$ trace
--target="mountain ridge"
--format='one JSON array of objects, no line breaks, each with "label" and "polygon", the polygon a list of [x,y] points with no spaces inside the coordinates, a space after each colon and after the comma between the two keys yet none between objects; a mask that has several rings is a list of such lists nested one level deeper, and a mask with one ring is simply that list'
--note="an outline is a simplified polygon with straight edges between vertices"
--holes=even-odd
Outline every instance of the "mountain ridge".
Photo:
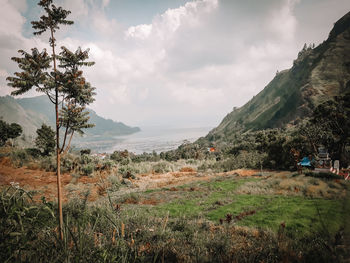
[{"label": "mountain ridge", "polygon": [[327,39],[322,43],[316,47],[306,46],[299,52],[297,59],[294,60],[292,68],[276,73],[276,75],[266,87],[243,106],[239,108],[235,108],[232,112],[228,113],[217,127],[210,131],[206,138],[211,141],[219,140],[223,138],[229,139],[232,134],[237,131],[260,130],[270,128],[279,128],[297,124],[302,119],[311,115],[315,107],[319,104],[340,94],[350,88],[350,11],[336,22]]},{"label": "mountain ridge", "polygon": [[[0,117],[2,117],[4,121],[11,122],[15,122],[21,125],[26,135],[36,136],[36,129],[40,127],[44,123],[52,126],[53,128],[55,121],[55,117],[52,104],[47,99],[45,95],[39,96],[28,98],[15,98],[11,96],[6,96],[0,97]],[[121,122],[117,122],[110,119],[106,119],[100,116],[93,110],[88,108],[90,119],[89,123],[95,124],[95,127],[89,129],[85,129],[86,136],[109,136],[128,135],[140,131],[140,127],[130,127]]]}]

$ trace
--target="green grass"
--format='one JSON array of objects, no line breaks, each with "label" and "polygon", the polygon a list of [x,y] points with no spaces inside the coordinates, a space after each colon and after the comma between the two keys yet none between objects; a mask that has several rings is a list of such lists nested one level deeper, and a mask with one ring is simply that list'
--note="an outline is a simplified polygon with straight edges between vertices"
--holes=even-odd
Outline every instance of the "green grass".
[{"label": "green grass", "polygon": [[[285,223],[287,233],[292,236],[301,236],[307,234],[312,234],[325,229],[331,233],[337,231],[342,222],[343,214],[342,200],[313,198],[298,196],[237,194],[235,190],[246,183],[261,180],[257,178],[249,178],[239,179],[231,178],[227,179],[222,178],[209,182],[192,184],[179,187],[177,192],[169,192],[167,188],[160,191],[147,191],[141,196],[150,197],[156,197],[163,200],[162,203],[151,207],[147,207],[147,211],[163,218],[168,212],[170,217],[175,218],[185,217],[189,219],[201,218],[205,218],[213,222],[218,223],[221,217],[223,220],[228,213],[236,216],[243,212],[255,210],[255,214],[246,216],[235,222],[239,225],[265,229],[278,230],[282,222]],[[188,191],[191,187],[195,189],[194,191]]]},{"label": "green grass", "polygon": [[[159,205],[154,208],[159,215],[163,215],[169,211],[169,215],[173,217],[180,217],[185,216],[190,218],[205,215],[205,213],[216,201],[221,200],[226,200],[229,193],[232,194],[238,187],[246,182],[254,180],[254,179],[237,180],[235,179],[227,179],[223,181],[219,180],[214,180],[210,182],[181,186],[183,187],[178,187],[179,192],[176,192],[177,197],[176,200],[164,203]],[[198,190],[188,191],[191,187],[198,188]]]},{"label": "green grass", "polygon": [[238,222],[239,225],[242,225],[254,227],[269,228],[276,231],[282,222],[285,222],[287,233],[294,235],[302,235],[315,233],[326,225],[329,232],[334,233],[340,227],[342,216],[342,202],[338,200],[308,199],[300,197],[249,195],[237,195],[232,203],[221,207],[207,214],[207,217],[211,220],[216,221],[228,214],[236,215],[244,211],[255,210],[255,214],[247,216]]}]

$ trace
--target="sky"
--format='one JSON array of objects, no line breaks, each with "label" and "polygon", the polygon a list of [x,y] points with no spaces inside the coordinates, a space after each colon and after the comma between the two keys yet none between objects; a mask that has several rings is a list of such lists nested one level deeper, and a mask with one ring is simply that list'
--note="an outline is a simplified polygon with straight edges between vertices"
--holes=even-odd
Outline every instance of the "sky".
[{"label": "sky", "polygon": [[[56,35],[58,47],[63,46],[75,51],[78,47],[90,50],[90,59],[97,63],[92,67],[84,70],[85,77],[96,89],[96,101],[90,106],[101,116],[133,126],[203,127],[214,127],[235,107],[242,106],[263,89],[273,78],[277,72],[291,67],[295,58],[305,43],[318,45],[326,39],[335,22],[350,10],[350,0],[189,0],[55,0],[55,4],[71,11],[69,18],[75,22],[73,26],[62,26]],[[18,70],[17,65],[9,59],[18,54],[17,49],[29,50],[34,47],[50,51],[47,32],[39,37],[33,35],[30,21],[38,20],[42,11],[34,0],[0,0],[0,96],[9,95],[12,89],[6,85],[6,78]],[[33,90],[24,96],[35,96],[39,94]]]}]

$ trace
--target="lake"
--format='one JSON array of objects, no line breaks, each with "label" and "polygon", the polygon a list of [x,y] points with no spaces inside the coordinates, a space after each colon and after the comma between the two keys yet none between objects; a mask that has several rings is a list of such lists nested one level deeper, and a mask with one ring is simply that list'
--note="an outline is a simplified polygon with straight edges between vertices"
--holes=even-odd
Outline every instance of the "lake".
[{"label": "lake", "polygon": [[199,138],[208,134],[212,127],[188,128],[174,128],[152,127],[143,127],[141,131],[137,133],[125,136],[115,137],[116,141],[114,145],[104,150],[106,152],[112,152],[116,150],[123,150],[127,149],[130,153],[131,152],[138,154],[145,152],[149,153],[150,152],[155,151],[158,153],[175,149],[179,146],[186,140],[193,142]]}]

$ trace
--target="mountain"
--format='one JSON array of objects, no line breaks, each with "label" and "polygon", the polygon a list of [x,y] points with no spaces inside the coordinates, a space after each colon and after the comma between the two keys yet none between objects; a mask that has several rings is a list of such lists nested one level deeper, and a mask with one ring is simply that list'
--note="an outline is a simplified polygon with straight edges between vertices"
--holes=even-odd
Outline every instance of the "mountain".
[{"label": "mountain", "polygon": [[259,130],[269,128],[283,127],[296,124],[302,119],[310,115],[315,107],[319,104],[336,96],[341,94],[346,90],[350,90],[350,11],[333,25],[334,26],[329,35],[328,39],[316,47],[305,45],[294,62],[292,68],[277,73],[273,80],[258,94],[251,99],[250,101],[240,108],[236,108],[223,119],[219,126],[214,129],[205,137],[210,140],[219,140],[224,138],[228,139],[237,131]]},{"label": "mountain", "polygon": [[[49,101],[45,95],[29,98],[16,99],[10,96],[0,97],[0,117],[5,121],[10,123],[15,122],[22,126],[25,134],[28,135],[36,136],[36,129],[44,123],[48,124],[54,127],[55,121],[55,116],[53,104]],[[95,137],[102,136],[104,137],[131,134],[140,131],[140,128],[128,126],[121,122],[116,122],[110,119],[106,119],[96,114],[96,112],[90,109],[87,110],[90,112],[90,123],[95,124],[95,127],[85,130],[87,137]]]},{"label": "mountain", "polygon": [[47,117],[44,113],[33,110],[24,109],[17,101],[17,100],[10,96],[0,97],[0,118],[9,123],[13,123],[14,122],[20,124],[23,128],[25,135],[32,135],[36,134],[36,129],[41,126],[42,123],[50,123]]}]

